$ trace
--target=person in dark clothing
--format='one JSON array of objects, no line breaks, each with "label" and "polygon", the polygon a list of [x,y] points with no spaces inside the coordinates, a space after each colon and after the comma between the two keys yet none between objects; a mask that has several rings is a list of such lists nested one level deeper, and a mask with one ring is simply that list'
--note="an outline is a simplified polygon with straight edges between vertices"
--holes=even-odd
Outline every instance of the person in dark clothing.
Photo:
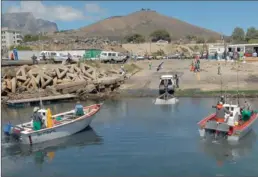
[{"label": "person in dark clothing", "polygon": [[34,53],[33,56],[31,58],[33,62],[33,64],[38,64],[38,61],[36,56],[35,55]]},{"label": "person in dark clothing", "polygon": [[33,110],[32,121],[33,119],[33,130],[40,130],[44,124],[42,116],[38,111],[40,109],[37,107],[36,106]]},{"label": "person in dark clothing", "polygon": [[214,55],[216,60],[218,59],[218,52],[216,51]]},{"label": "person in dark clothing", "polygon": [[197,65],[197,71],[200,72],[200,59],[197,59],[196,63]]},{"label": "person in dark clothing", "polygon": [[176,87],[177,88],[179,88],[179,79],[177,74],[175,74]]},{"label": "person in dark clothing", "polygon": [[42,58],[45,62],[46,60],[46,56],[44,52],[42,55]]},{"label": "person in dark clothing", "polygon": [[72,61],[72,57],[70,53],[68,53],[68,57],[67,62],[69,65]]},{"label": "person in dark clothing", "polygon": [[219,102],[216,107],[216,121],[219,122],[224,122],[225,118],[225,114],[228,113],[226,114],[230,114],[230,111],[223,107],[223,103],[221,102]]},{"label": "person in dark clothing", "polygon": [[222,95],[220,98],[220,102],[222,102],[222,104],[225,104],[225,97]]}]

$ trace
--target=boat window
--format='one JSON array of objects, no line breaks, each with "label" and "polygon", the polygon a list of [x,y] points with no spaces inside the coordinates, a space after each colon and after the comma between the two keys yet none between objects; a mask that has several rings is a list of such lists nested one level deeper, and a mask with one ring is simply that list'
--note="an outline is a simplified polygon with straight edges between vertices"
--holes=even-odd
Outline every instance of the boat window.
[{"label": "boat window", "polygon": [[168,85],[172,85],[172,80],[169,79],[168,81]]},{"label": "boat window", "polygon": [[103,56],[107,56],[107,53],[102,53]]},{"label": "boat window", "polygon": [[116,56],[116,53],[112,53],[112,56]]},{"label": "boat window", "polygon": [[42,115],[45,116],[46,114],[47,113],[43,112]]},{"label": "boat window", "polygon": [[164,80],[161,80],[161,81],[160,85],[164,85]]},{"label": "boat window", "polygon": [[111,53],[108,53],[108,56],[111,56]]}]

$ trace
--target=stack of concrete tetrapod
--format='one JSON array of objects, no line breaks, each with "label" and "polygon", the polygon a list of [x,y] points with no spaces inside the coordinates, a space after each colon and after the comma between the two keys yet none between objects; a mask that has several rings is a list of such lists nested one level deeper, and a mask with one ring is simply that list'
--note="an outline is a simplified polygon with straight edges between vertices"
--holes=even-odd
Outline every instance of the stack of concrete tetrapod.
[{"label": "stack of concrete tetrapod", "polygon": [[71,65],[61,66],[59,65],[53,68],[48,68],[42,69],[36,66],[32,67],[25,65],[20,67],[16,73],[16,76],[12,76],[4,75],[2,81],[2,92],[13,93],[21,93],[25,91],[36,91],[40,88],[43,89],[50,88],[55,90],[59,93],[65,94],[69,93],[73,93],[84,92],[90,93],[94,91],[99,91],[107,89],[112,89],[119,86],[124,80],[124,77],[119,74],[119,72],[114,70],[110,71],[104,71],[93,67],[86,64],[80,64],[80,66],[75,64]]}]

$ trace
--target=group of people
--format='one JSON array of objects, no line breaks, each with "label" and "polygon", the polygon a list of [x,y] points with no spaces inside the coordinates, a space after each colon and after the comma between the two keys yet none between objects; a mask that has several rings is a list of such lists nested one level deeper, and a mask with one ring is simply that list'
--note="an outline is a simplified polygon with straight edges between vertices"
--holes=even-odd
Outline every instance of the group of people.
[{"label": "group of people", "polygon": [[[215,118],[217,122],[224,122],[225,118],[226,113],[227,114],[231,114],[231,112],[227,109],[224,107],[222,106],[225,104],[225,100],[224,96],[221,96],[219,101],[215,107],[216,109],[216,118]],[[251,113],[251,107],[250,103],[245,100],[243,107],[241,107],[241,111],[242,117],[241,115],[241,120],[245,121],[249,120],[250,116],[245,116],[245,114],[242,114],[246,112]]]},{"label": "group of people", "polygon": [[200,58],[197,56],[196,58],[192,60],[190,71],[195,72],[200,72]]},{"label": "group of people", "polygon": [[[226,53],[226,51],[222,54],[221,58],[222,56],[222,59],[231,60],[240,60],[244,59],[244,52],[240,51],[239,52],[237,51],[227,51]],[[220,59],[219,53],[216,51],[214,54],[214,58],[217,60]]]},{"label": "group of people", "polygon": [[13,52],[11,54],[10,59],[13,60],[18,60],[18,52],[16,48],[14,46]]},{"label": "group of people", "polygon": [[[43,117],[41,113],[39,112],[40,108],[38,107],[34,107],[32,116],[31,117],[32,121],[32,125],[33,129],[34,130],[36,131],[46,127],[45,125],[46,117]],[[80,103],[79,100],[76,104],[75,109],[75,116],[80,117],[78,116],[82,116],[84,115],[84,111],[83,107]]]},{"label": "group of people", "polygon": [[[69,53],[68,53],[66,61],[65,59],[62,64],[71,64],[72,62],[72,55]],[[38,59],[37,57],[34,53],[31,58],[33,62],[33,64],[38,64],[38,62],[39,64]],[[42,53],[42,59],[43,61],[47,61],[47,57],[46,57],[45,53]]]}]

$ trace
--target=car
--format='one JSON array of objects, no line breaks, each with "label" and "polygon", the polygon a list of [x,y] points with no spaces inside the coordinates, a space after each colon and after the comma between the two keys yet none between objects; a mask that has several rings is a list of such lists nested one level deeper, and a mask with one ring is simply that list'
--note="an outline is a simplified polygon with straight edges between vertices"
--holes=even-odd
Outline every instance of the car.
[{"label": "car", "polygon": [[119,52],[109,51],[102,51],[99,56],[100,61],[104,62],[104,63],[108,62],[113,63],[122,62],[126,62],[127,58],[128,57],[124,55]]},{"label": "car", "polygon": [[168,59],[180,59],[181,57],[182,56],[178,53],[174,54],[168,55]]}]

